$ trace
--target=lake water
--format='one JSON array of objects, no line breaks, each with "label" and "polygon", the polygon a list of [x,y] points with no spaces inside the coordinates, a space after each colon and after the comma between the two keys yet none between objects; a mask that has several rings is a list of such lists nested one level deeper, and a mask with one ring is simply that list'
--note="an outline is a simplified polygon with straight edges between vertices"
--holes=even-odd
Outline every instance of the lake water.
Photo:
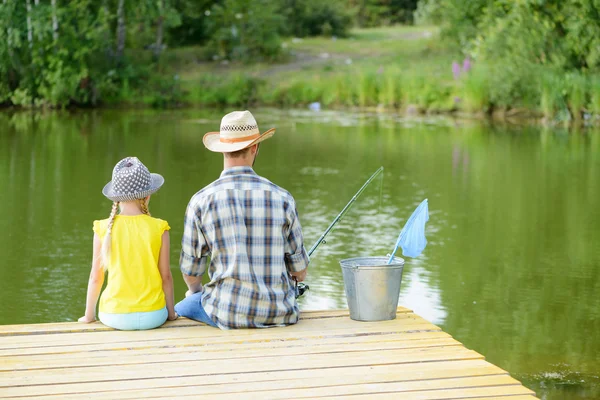
[{"label": "lake water", "polygon": [[[533,127],[491,126],[476,122],[437,120],[406,120],[393,116],[372,116],[347,113],[261,110],[255,113],[262,130],[276,126],[276,136],[263,144],[255,168],[257,172],[289,190],[296,198],[308,249],[377,167],[384,166],[383,181],[375,181],[312,257],[308,281],[311,290],[300,300],[303,309],[326,309],[346,307],[339,260],[348,257],[389,254],[404,222],[422,199],[429,198],[428,248],[418,259],[407,259],[399,302],[427,318],[522,381],[544,399],[600,399],[600,131],[571,132]],[[172,228],[172,267],[175,277],[176,299],[181,299],[186,291],[177,266],[184,211],[188,200],[195,192],[219,176],[223,158],[204,149],[201,138],[205,132],[218,129],[221,111],[134,111],[0,114],[0,325],[75,320],[83,314],[92,247],[92,220],[106,218],[112,204],[100,194],[117,160],[135,154],[153,171],[163,174],[167,183],[151,200],[151,214],[169,221]]]}]

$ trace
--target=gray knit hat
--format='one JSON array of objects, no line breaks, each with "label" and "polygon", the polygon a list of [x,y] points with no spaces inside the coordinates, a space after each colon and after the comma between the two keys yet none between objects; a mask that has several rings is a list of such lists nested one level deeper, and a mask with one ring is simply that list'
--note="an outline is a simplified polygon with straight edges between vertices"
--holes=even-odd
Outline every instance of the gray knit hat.
[{"label": "gray knit hat", "polygon": [[102,193],[109,199],[116,202],[129,201],[144,198],[156,192],[164,184],[164,179],[161,175],[154,173],[150,173],[147,167],[136,157],[127,157],[117,163],[113,170],[112,179],[103,189]]}]

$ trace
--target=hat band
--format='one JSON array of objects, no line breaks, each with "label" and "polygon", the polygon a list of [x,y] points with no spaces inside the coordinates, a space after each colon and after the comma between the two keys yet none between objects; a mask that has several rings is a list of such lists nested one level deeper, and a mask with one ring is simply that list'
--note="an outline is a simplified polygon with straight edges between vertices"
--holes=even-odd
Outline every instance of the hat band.
[{"label": "hat band", "polygon": [[255,139],[261,137],[260,133],[259,133],[244,137],[234,138],[225,138],[221,136],[220,137],[220,142],[223,143],[234,143],[243,142]]}]

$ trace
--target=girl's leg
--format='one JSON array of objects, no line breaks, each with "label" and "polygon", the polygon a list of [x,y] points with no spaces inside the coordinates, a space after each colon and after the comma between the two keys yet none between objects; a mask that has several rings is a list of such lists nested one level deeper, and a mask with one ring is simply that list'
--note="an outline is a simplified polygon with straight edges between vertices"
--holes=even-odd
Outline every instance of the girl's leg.
[{"label": "girl's leg", "polygon": [[213,320],[208,316],[203,307],[201,300],[202,296],[202,292],[198,292],[187,297],[175,305],[175,310],[178,315],[201,322],[214,327],[217,327]]}]

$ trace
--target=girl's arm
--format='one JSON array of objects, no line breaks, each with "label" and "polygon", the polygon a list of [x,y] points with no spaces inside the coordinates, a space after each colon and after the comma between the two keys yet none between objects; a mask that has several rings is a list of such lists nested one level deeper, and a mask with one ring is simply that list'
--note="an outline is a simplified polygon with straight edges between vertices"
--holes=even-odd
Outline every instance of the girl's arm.
[{"label": "girl's arm", "polygon": [[158,265],[163,284],[163,290],[165,297],[166,305],[168,313],[168,320],[174,320],[178,317],[174,310],[174,295],[173,280],[170,268],[169,256],[170,254],[170,243],[169,232],[165,231],[162,236],[162,243],[160,252]]},{"label": "girl's arm", "polygon": [[101,263],[101,251],[102,243],[98,236],[94,233],[93,244],[93,260],[88,285],[85,316],[81,317],[78,321],[88,323],[96,321],[96,307],[102,286],[104,282],[104,269]]}]

